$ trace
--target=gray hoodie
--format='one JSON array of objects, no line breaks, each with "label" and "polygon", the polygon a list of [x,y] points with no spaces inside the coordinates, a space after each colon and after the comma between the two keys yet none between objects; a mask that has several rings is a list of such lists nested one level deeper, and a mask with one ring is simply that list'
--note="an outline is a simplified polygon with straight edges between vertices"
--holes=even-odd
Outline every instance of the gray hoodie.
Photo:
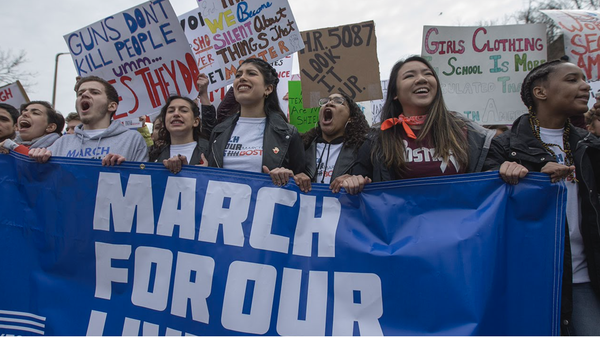
[{"label": "gray hoodie", "polygon": [[41,148],[47,148],[51,146],[54,142],[60,138],[59,134],[53,132],[49,134],[42,136],[31,141],[23,141],[19,133],[18,133],[14,140],[18,144],[26,146],[30,149]]},{"label": "gray hoodie", "polygon": [[69,135],[65,135],[48,148],[54,156],[95,159],[102,159],[109,153],[121,155],[128,161],[148,162],[148,153],[147,146],[142,136],[136,131],[130,130],[125,127],[118,121],[113,121],[109,127],[101,134],[91,138],[88,135],[81,124],[75,128],[75,134]]}]

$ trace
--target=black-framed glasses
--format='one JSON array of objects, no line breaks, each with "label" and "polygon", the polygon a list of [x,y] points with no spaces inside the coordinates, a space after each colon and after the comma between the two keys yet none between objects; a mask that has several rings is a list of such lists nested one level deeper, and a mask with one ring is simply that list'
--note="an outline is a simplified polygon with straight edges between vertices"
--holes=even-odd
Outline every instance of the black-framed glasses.
[{"label": "black-framed glasses", "polygon": [[326,98],[320,98],[318,102],[319,106],[323,106],[330,102],[332,102],[335,104],[340,105],[344,104],[345,100],[344,98],[339,96],[334,96],[336,97]]}]

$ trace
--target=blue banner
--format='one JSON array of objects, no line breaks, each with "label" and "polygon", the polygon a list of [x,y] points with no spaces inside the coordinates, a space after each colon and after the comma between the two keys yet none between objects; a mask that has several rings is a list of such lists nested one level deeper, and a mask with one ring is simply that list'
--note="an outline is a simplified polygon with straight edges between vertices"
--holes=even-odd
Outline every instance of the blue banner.
[{"label": "blue banner", "polygon": [[315,184],[311,193],[302,193],[293,182],[282,188],[274,186],[267,175],[227,170],[186,166],[177,176],[170,173],[160,164],[127,162],[118,167],[102,167],[98,160],[55,158],[41,165],[13,152],[0,159],[0,335],[246,335],[558,335],[566,192],[564,184],[551,184],[547,175],[531,173],[516,186],[505,184],[495,172],[369,184],[361,195],[332,194],[326,185]]}]

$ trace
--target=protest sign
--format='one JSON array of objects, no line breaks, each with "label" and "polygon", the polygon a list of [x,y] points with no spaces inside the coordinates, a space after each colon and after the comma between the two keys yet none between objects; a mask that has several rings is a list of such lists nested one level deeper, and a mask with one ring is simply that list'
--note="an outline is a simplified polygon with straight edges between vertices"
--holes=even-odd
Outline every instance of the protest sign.
[{"label": "protest sign", "polygon": [[382,91],[383,95],[383,99],[379,100],[374,100],[370,102],[371,104],[371,117],[372,117],[370,121],[370,125],[375,125],[381,122],[381,114],[387,93],[389,80],[382,80],[381,83]]},{"label": "protest sign", "polygon": [[546,61],[547,55],[545,25],[513,25],[482,27],[455,27],[425,26],[423,32],[422,56],[430,60],[440,79],[440,85],[447,107],[482,125],[511,124],[519,116],[528,112],[521,100],[520,91],[522,82],[527,73],[536,66]]},{"label": "protest sign", "polygon": [[192,98],[197,97],[196,83],[198,68],[190,47],[180,27],[179,22],[168,0],[152,0],[99,21],[82,29],[64,36],[79,76],[96,75],[112,83],[119,93],[121,100],[115,118],[130,118],[152,114],[158,111],[172,93]]},{"label": "protest sign", "polygon": [[379,71],[379,62],[377,56],[377,45],[374,21],[360,23],[301,32],[305,48],[298,53],[301,72],[305,108],[316,107],[320,98],[328,96],[333,93],[343,93],[357,101],[364,101],[382,98]]},{"label": "protest sign", "polygon": [[215,76],[224,73],[221,65],[217,60],[216,51],[214,47],[215,42],[212,38],[213,36],[204,21],[202,14],[204,7],[199,7],[179,16],[180,24],[184,32],[197,61],[199,72],[207,74],[209,78],[208,92],[210,101],[216,104],[225,97],[227,81],[220,76]]},{"label": "protest sign", "polygon": [[279,80],[279,82],[277,85],[277,93],[279,101],[280,106],[285,115],[289,117],[289,108],[288,99],[285,97],[288,93],[288,83],[292,78],[293,55],[289,55],[284,58],[276,61],[271,64],[277,72]]},{"label": "protest sign", "polygon": [[103,167],[100,161],[54,157],[47,163],[36,163],[25,156],[13,153],[0,156],[0,257],[0,303],[2,335],[42,334],[49,335],[223,335],[246,334],[285,335],[554,335],[558,334],[566,193],[565,184],[552,184],[546,174],[530,173],[515,186],[504,183],[496,172],[449,176],[370,184],[360,195],[332,194],[327,185],[315,183],[310,193],[302,193],[293,181],[285,187],[274,186],[269,175],[186,165],[178,175],[171,174],[162,164],[126,162],[116,167]]},{"label": "protest sign", "polygon": [[20,82],[21,81],[16,81],[16,82],[0,87],[0,103],[4,103],[9,104],[18,109],[22,104],[30,101],[23,87]]},{"label": "protest sign", "polygon": [[289,118],[290,124],[294,125],[300,133],[304,133],[317,126],[318,121],[318,116],[320,108],[317,103],[316,107],[309,108],[305,108],[303,104],[302,88],[301,81],[288,81],[289,113]]},{"label": "protest sign", "polygon": [[303,48],[301,37],[290,7],[287,0],[282,0],[275,3],[258,0],[237,1],[229,0],[203,0],[198,2],[199,8],[185,14],[180,17],[182,27],[194,49],[199,65],[208,66],[205,72],[208,76],[210,81],[209,90],[220,88],[233,82],[237,68],[242,61],[249,58],[261,58],[270,63],[274,62]]},{"label": "protest sign", "polygon": [[581,68],[586,76],[588,80],[600,80],[600,12],[596,11],[570,10],[541,10],[541,12],[551,18],[561,30],[564,36],[565,55],[569,56],[569,60]]}]

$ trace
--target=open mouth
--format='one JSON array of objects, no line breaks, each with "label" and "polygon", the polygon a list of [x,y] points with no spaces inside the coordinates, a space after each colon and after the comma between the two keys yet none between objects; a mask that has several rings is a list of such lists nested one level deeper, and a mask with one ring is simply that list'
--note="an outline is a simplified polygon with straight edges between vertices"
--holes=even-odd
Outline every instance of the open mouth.
[{"label": "open mouth", "polygon": [[19,128],[22,129],[26,129],[31,127],[31,123],[30,122],[25,120],[21,120],[19,123]]},{"label": "open mouth", "polygon": [[333,118],[333,111],[329,108],[325,108],[323,112],[323,122],[330,122]]},{"label": "open mouth", "polygon": [[429,89],[425,88],[420,88],[416,90],[413,92],[416,94],[425,94],[429,93]]},{"label": "open mouth", "polygon": [[245,85],[242,85],[238,86],[238,91],[242,91],[249,90],[250,88],[249,86]]},{"label": "open mouth", "polygon": [[91,103],[88,101],[82,101],[81,103],[81,107],[83,111],[87,111],[91,107]]}]

